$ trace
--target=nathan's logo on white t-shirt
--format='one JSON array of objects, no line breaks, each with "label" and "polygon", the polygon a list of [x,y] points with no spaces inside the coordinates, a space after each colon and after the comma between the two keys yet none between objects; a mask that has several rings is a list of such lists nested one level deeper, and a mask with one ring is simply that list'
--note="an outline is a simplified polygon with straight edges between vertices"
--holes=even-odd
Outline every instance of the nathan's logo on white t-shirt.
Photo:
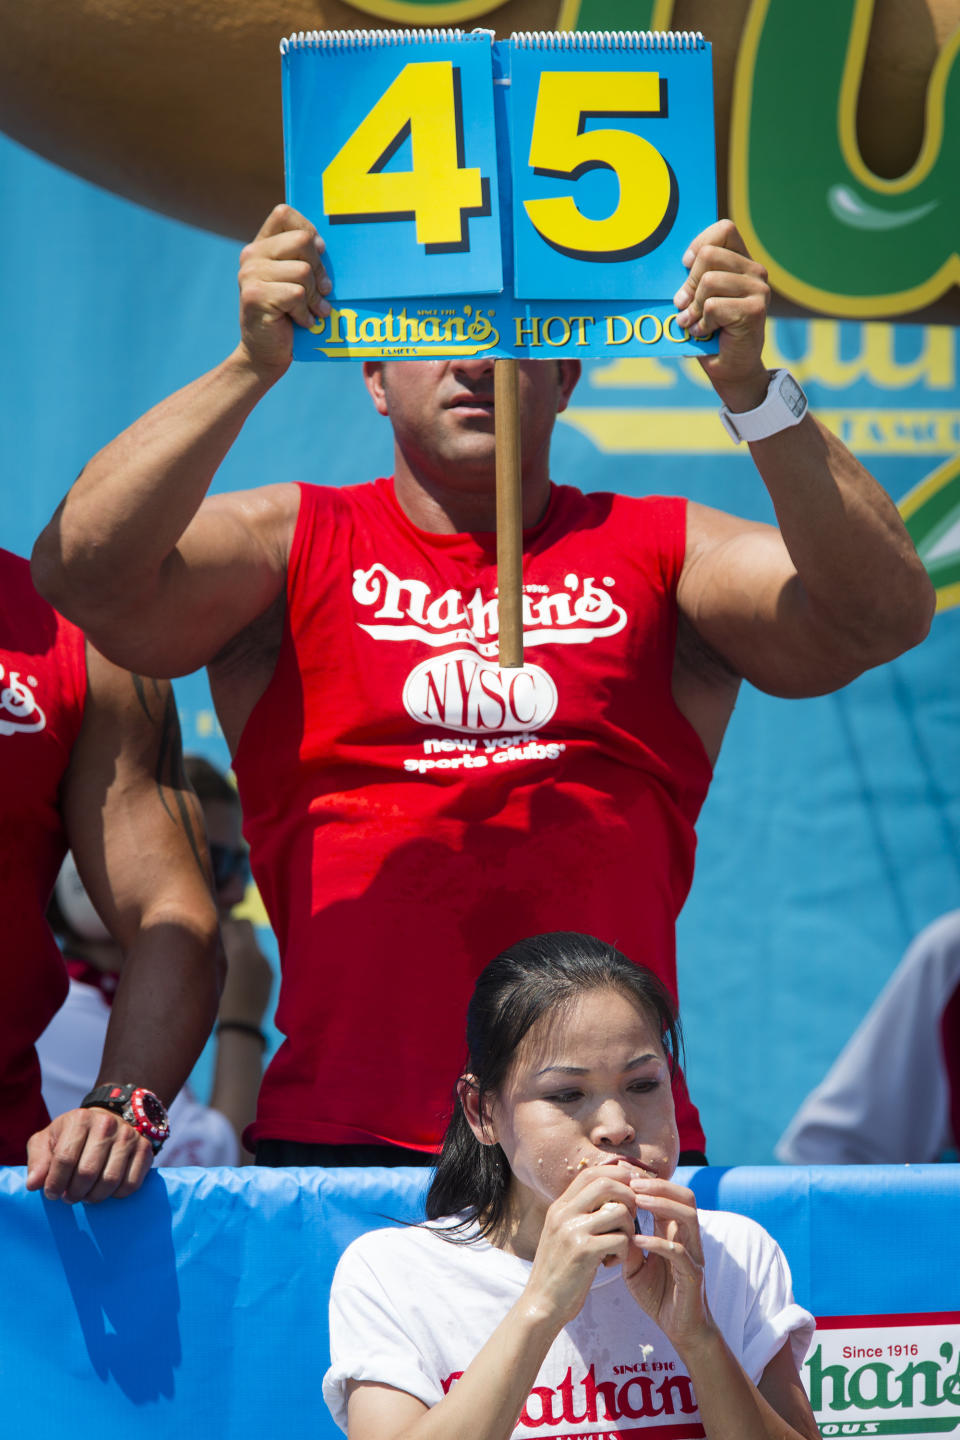
[{"label": "nathan's logo on white t-shirt", "polygon": [[[479,587],[468,597],[454,587],[435,595],[426,581],[400,578],[377,562],[366,570],[354,570],[352,593],[355,603],[372,613],[357,624],[374,639],[391,641],[416,640],[435,648],[456,644],[469,645],[479,654],[493,659],[497,653],[498,599],[484,600]],[[614,577],[582,577],[568,572],[560,589],[551,592],[546,585],[524,584],[523,623],[525,644],[577,644],[616,634],[626,626],[627,612],[615,602],[610,592],[615,583]]]},{"label": "nathan's logo on white t-shirt", "polygon": [[[619,1436],[644,1434],[654,1440],[659,1436],[677,1440],[694,1440],[705,1435],[691,1381],[685,1373],[675,1373],[676,1361],[660,1363],[659,1373],[633,1374],[624,1379],[624,1371],[648,1371],[648,1364],[613,1367],[613,1377],[598,1378],[594,1364],[585,1373],[575,1374],[571,1366],[556,1386],[537,1385],[532,1388],[518,1421],[516,1433],[538,1440],[616,1440]],[[441,1381],[445,1395],[463,1372],[455,1372]],[[629,1423],[638,1420],[648,1422],[641,1427]]]},{"label": "nathan's logo on white t-shirt", "polygon": [[522,668],[501,670],[498,664],[479,657],[475,651],[461,649],[430,657],[414,668],[406,680],[403,691],[403,704],[408,714],[421,724],[457,731],[528,731],[540,728],[552,718],[558,703],[557,689],[551,677],[539,666],[528,662]]},{"label": "nathan's logo on white t-shirt", "polygon": [[39,732],[46,727],[46,715],[36,700],[31,687],[37,687],[37,679],[29,674],[22,681],[20,671],[7,671],[0,662],[0,736]]}]

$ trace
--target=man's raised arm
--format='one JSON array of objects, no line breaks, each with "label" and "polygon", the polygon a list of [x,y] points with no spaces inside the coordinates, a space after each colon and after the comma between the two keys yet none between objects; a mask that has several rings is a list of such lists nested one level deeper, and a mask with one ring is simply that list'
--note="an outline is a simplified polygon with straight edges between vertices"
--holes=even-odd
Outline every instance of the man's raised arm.
[{"label": "man's raised arm", "polygon": [[282,588],[288,548],[297,509],[297,487],[282,485],[204,499],[212,479],[254,406],[290,365],[294,322],[307,327],[330,307],[324,296],[331,289],[321,261],[323,245],[311,223],[287,206],[277,206],[240,258],[240,344],[225,361],[145,414],[90,461],[37,541],[31,562],[35,585],[55,607],[83,628],[114,662],[141,673],[172,676],[199,668],[269,605]]},{"label": "man's raised arm", "polygon": [[[689,505],[686,558],[677,595],[681,611],[701,637],[734,671],[765,691],[784,696],[812,695],[837,689],[871,666],[886,662],[921,640],[927,632],[935,604],[933,588],[892,500],[845,446],[807,413],[799,422],[752,441],[749,414],[764,402],[772,379],[761,359],[768,290],[764,270],[750,258],[732,222],[723,220],[696,238],[688,253],[690,277],[677,296],[681,323],[699,334],[720,330],[720,353],[700,361],[736,425],[739,417],[756,465],[772,499],[780,529],[746,521],[704,506]],[[767,428],[760,416],[755,429]]]}]

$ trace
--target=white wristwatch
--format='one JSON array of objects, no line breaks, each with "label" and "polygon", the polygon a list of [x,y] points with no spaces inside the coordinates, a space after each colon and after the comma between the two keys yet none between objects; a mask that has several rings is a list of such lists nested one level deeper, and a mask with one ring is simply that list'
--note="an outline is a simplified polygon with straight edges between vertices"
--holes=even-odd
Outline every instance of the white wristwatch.
[{"label": "white wristwatch", "polygon": [[766,438],[799,423],[807,411],[807,398],[802,388],[787,369],[779,369],[772,373],[767,393],[761,404],[750,411],[733,413],[724,405],[719,412],[722,423],[735,443],[750,442]]}]

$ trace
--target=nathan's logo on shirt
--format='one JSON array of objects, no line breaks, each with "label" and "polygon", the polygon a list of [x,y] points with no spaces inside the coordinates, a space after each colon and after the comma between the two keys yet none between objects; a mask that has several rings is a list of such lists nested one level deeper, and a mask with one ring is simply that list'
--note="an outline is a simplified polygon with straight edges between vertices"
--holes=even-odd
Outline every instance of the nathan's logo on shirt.
[{"label": "nathan's logo on shirt", "polygon": [[551,677],[539,666],[528,662],[520,669],[501,670],[498,664],[481,659],[475,651],[460,649],[429,658],[414,668],[406,680],[403,691],[403,704],[408,714],[419,723],[456,731],[528,731],[540,728],[552,718],[558,703],[557,689]]},{"label": "nathan's logo on shirt", "polygon": [[36,687],[38,682],[34,676],[28,675],[22,680],[20,671],[7,671],[0,663],[0,736],[39,732],[46,727],[46,715],[37,702],[31,687]]},{"label": "nathan's logo on shirt", "polygon": [[[362,629],[376,640],[418,640],[434,648],[467,643],[479,654],[492,658],[497,652],[498,603],[495,597],[485,601],[478,587],[469,598],[453,587],[435,596],[427,582],[401,578],[377,562],[367,570],[354,571],[352,595],[357,604],[372,611],[369,620],[358,621]],[[627,612],[609,594],[616,581],[611,577],[580,577],[572,573],[565,575],[562,589],[552,592],[544,585],[525,584],[523,599],[524,640],[527,645],[554,643],[574,644],[616,634],[626,626]]]},{"label": "nathan's logo on shirt", "polygon": [[[585,1374],[575,1380],[571,1366],[556,1387],[537,1385],[532,1388],[518,1422],[518,1430],[528,1430],[540,1440],[600,1440],[603,1436],[638,1433],[654,1438],[661,1429],[686,1440],[704,1436],[705,1432],[698,1422],[688,1422],[682,1425],[633,1427],[620,1422],[680,1416],[698,1416],[698,1409],[690,1378],[681,1373],[617,1375],[616,1379],[597,1380],[595,1366],[591,1365]],[[442,1382],[445,1394],[464,1372],[455,1372]],[[633,1368],[647,1370],[648,1365],[633,1367],[615,1366],[614,1373]],[[663,1371],[674,1366],[663,1364]]]}]

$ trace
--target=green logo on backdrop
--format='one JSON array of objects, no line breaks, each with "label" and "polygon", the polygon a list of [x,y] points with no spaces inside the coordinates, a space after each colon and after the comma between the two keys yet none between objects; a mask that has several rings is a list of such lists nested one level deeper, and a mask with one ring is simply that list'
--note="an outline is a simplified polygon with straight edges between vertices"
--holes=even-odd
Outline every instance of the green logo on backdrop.
[{"label": "green logo on backdrop", "polygon": [[904,176],[887,180],[872,173],[862,159],[856,136],[856,110],[873,13],[873,0],[808,0],[801,6],[754,0],[742,37],[735,76],[730,159],[730,190],[733,213],[753,254],[767,265],[773,285],[783,294],[812,309],[854,318],[900,314],[928,305],[960,280],[960,257],[955,246],[960,229],[960,28],[939,52],[927,87],[924,142],[914,165]]},{"label": "green logo on backdrop", "polygon": [[960,455],[937,469],[904,497],[898,506],[919,554],[936,588],[938,611],[960,605]]}]

